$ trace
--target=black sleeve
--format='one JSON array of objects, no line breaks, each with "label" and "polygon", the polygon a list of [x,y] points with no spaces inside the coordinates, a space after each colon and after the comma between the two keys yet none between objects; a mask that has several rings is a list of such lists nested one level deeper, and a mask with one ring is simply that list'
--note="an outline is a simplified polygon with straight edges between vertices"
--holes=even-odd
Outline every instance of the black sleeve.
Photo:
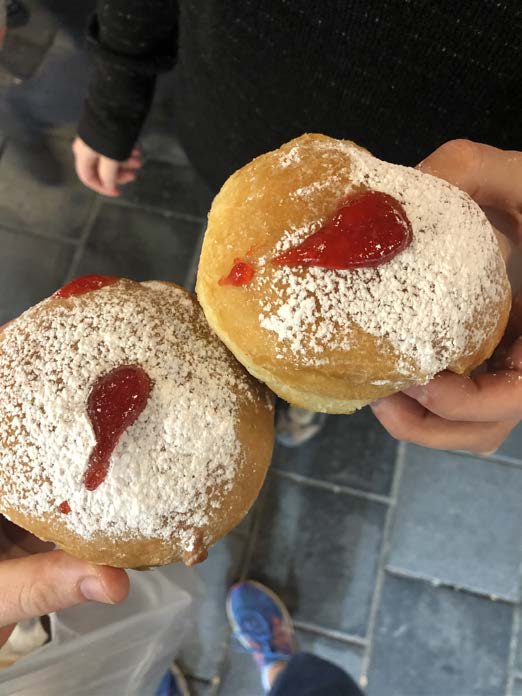
[{"label": "black sleeve", "polygon": [[78,135],[97,152],[116,160],[125,160],[129,155],[137,139],[152,102],[157,74],[171,69],[175,64],[177,49],[178,9],[176,0],[99,0],[96,14],[91,20],[88,33],[88,45],[95,53],[95,72],[91,81],[78,128]]}]

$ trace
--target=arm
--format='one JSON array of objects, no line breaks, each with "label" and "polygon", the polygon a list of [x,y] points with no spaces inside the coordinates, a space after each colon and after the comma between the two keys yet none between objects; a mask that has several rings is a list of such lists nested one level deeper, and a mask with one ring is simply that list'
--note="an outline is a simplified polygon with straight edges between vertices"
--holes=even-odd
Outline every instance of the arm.
[{"label": "arm", "polygon": [[[118,163],[128,160],[151,105],[157,75],[173,67],[176,59],[178,12],[176,0],[99,0],[97,13],[89,26],[88,43],[95,55],[95,72],[91,82],[78,129],[78,137],[74,148],[78,174],[83,182],[102,193],[116,195],[115,183],[126,183],[117,177]],[[138,163],[133,155],[129,170]],[[124,179],[130,180],[128,171],[123,171]],[[98,175],[100,187],[94,186]]]}]

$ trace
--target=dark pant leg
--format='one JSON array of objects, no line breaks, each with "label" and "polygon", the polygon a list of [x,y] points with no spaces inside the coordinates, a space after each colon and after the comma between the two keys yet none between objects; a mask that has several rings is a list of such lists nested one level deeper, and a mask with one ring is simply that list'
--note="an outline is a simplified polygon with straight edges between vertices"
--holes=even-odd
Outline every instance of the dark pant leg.
[{"label": "dark pant leg", "polygon": [[270,692],[270,696],[364,696],[356,684],[345,672],[335,665],[313,655],[305,653],[300,653],[292,657],[284,671],[277,678]]}]

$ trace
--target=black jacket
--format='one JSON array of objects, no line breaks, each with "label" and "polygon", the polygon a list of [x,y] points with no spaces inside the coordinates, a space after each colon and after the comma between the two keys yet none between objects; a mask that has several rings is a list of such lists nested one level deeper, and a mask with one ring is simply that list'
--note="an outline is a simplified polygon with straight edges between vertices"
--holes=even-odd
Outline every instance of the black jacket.
[{"label": "black jacket", "polygon": [[157,73],[177,66],[173,87],[177,131],[193,163],[212,187],[217,188],[231,172],[253,157],[309,130],[352,139],[383,159],[413,165],[446,140],[462,136],[512,150],[522,148],[522,5],[519,0],[401,0],[240,0],[102,0],[88,37],[97,54],[97,65],[79,128],[79,135],[96,150],[117,160],[126,158],[138,136],[151,102]]}]

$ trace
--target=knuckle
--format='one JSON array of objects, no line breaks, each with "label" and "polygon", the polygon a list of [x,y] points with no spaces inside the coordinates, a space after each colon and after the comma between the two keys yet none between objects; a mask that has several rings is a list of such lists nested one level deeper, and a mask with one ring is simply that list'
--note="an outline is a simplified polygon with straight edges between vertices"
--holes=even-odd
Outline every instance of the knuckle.
[{"label": "knuckle", "polygon": [[20,611],[23,616],[34,617],[40,616],[48,612],[53,605],[54,590],[44,582],[39,581],[34,583],[22,583],[18,592],[18,606]]},{"label": "knuckle", "polygon": [[457,159],[462,166],[472,166],[476,161],[478,155],[476,144],[472,141],[465,139],[453,139],[443,144],[439,149],[440,153],[452,158]]},{"label": "knuckle", "polygon": [[397,440],[409,442],[411,441],[411,434],[409,430],[405,424],[399,421],[395,420],[391,422],[386,424],[386,429],[391,436]]}]

